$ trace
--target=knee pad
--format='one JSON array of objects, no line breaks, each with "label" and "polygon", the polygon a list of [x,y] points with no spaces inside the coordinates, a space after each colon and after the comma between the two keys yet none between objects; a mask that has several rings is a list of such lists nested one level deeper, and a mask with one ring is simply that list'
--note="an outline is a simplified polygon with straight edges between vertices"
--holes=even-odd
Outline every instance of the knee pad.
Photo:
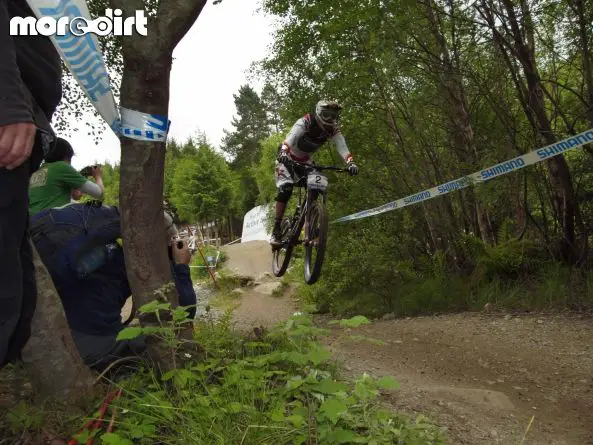
[{"label": "knee pad", "polygon": [[291,183],[286,183],[277,188],[277,194],[275,200],[279,202],[287,203],[291,196],[293,191],[293,184]]}]

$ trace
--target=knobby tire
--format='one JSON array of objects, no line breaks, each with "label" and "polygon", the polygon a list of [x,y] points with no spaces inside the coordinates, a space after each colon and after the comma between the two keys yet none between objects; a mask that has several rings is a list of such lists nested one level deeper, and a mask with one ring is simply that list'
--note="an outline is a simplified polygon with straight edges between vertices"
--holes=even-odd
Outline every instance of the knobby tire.
[{"label": "knobby tire", "polygon": [[[321,201],[314,201],[309,209],[308,218],[308,238],[310,242],[313,241],[311,235],[316,235],[317,243],[315,247],[310,244],[306,246],[305,253],[304,278],[306,283],[310,285],[315,283],[318,279],[320,275],[325,253],[328,230],[328,216],[326,207]],[[316,249],[317,254],[313,262],[312,259],[313,249]],[[314,232],[317,228],[317,233]]]},{"label": "knobby tire", "polygon": [[[273,265],[272,263],[273,274],[277,277],[282,277],[285,273],[287,269],[290,262],[295,245],[292,238],[287,240],[287,238],[290,233],[290,223],[288,219],[284,219],[282,223],[282,238],[284,241],[283,245],[273,250]],[[284,248],[285,252],[285,255],[283,259],[280,256],[281,252]]]}]

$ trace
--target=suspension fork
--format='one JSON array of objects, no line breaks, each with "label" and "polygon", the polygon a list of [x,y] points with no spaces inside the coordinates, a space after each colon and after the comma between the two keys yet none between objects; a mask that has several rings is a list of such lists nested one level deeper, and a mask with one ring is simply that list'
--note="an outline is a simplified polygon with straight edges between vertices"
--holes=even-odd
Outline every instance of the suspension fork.
[{"label": "suspension fork", "polygon": [[302,192],[303,191],[299,190],[298,200],[298,204],[299,210],[298,215],[294,216],[298,218],[292,227],[292,236],[294,240],[295,244],[300,236],[306,216],[306,210],[308,206],[308,195],[305,195],[305,199],[302,201]]},{"label": "suspension fork", "polygon": [[321,195],[322,203],[325,204],[326,197],[325,193],[322,193],[317,190],[307,190],[307,199],[306,206],[303,210],[305,213],[304,218],[305,216],[304,227],[304,245],[307,246],[309,241],[308,236],[309,214],[309,208],[312,203],[316,201]]}]

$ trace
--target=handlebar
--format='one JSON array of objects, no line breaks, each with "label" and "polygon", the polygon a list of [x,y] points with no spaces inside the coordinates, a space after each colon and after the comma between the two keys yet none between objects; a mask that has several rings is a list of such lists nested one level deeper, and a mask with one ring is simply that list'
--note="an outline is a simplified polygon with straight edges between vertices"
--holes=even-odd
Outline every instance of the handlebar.
[{"label": "handlebar", "polygon": [[348,172],[348,168],[342,168],[334,166],[324,166],[308,164],[303,163],[290,159],[287,160],[292,163],[303,167],[308,170],[315,170],[319,171],[328,170],[339,172],[343,172],[347,173]]}]

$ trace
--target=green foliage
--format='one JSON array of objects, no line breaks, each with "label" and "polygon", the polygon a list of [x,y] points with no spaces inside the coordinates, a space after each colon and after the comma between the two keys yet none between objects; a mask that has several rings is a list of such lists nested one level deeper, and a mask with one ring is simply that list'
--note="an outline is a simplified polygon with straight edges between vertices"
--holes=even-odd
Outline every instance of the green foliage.
[{"label": "green foliage", "polygon": [[[546,144],[541,132],[542,120],[547,120],[557,140],[592,126],[589,106],[579,99],[587,95],[583,60],[590,60],[575,24],[589,26],[589,17],[580,17],[570,2],[534,4],[511,4],[517,16],[528,15],[533,21],[519,22],[520,34],[512,37],[508,15],[493,12],[502,21],[497,36],[505,41],[499,46],[487,21],[488,5],[468,9],[461,3],[430,3],[335,0],[308,1],[263,0],[263,10],[280,18],[270,53],[254,67],[262,79],[278,86],[281,119],[289,126],[323,97],[334,97],[344,105],[341,129],[361,170],[358,178],[330,177],[329,200],[330,219],[389,202],[511,158]],[[377,316],[386,312],[407,315],[476,308],[486,292],[516,292],[509,300],[556,305],[564,299],[548,299],[541,291],[552,278],[542,275],[555,262],[574,262],[580,253],[579,239],[574,240],[576,255],[568,259],[559,246],[567,240],[563,208],[561,186],[544,163],[434,200],[358,221],[330,225],[329,243],[321,278],[314,287],[301,286],[298,293],[317,310]],[[573,182],[585,224],[576,231],[586,234],[593,218],[591,179],[593,159],[584,149],[564,154],[571,174],[560,181]],[[516,47],[516,37],[528,39],[529,23],[534,25],[533,46],[544,106],[535,118]],[[273,198],[272,176],[275,146],[286,131],[264,142],[257,177],[260,203]],[[320,163],[333,163],[337,157],[324,149],[314,159]],[[302,283],[302,266],[295,266],[288,276]],[[571,287],[562,274],[552,279],[565,289]],[[578,304],[593,306],[593,300],[584,298]]]},{"label": "green foliage", "polygon": [[362,325],[369,324],[370,324],[370,321],[365,317],[361,315],[356,316],[349,319],[337,320],[331,321],[330,324],[334,324],[338,323],[342,327],[356,328]]},{"label": "green foliage", "polygon": [[7,413],[6,418],[10,430],[14,435],[20,431],[25,430],[31,431],[40,429],[43,426],[44,418],[43,412],[35,409],[23,401],[21,401]]},{"label": "green foliage", "polygon": [[[119,380],[117,384],[124,393],[110,405],[118,411],[115,432],[95,432],[95,442],[109,445],[152,444],[157,441],[180,445],[190,443],[244,443],[304,444],[309,443],[339,444],[343,443],[440,445],[446,443],[440,429],[419,415],[415,420],[384,408],[379,399],[381,391],[397,389],[399,383],[392,377],[386,376],[376,379],[365,373],[353,381],[339,380],[330,354],[318,341],[329,332],[316,326],[308,316],[297,313],[284,322],[255,337],[240,337],[231,327],[231,314],[226,312],[218,322],[199,320],[194,333],[194,341],[205,348],[207,354],[198,360],[189,353],[176,354],[182,359],[176,368],[160,374],[152,368],[144,368]],[[174,324],[163,323],[156,327],[128,327],[119,335],[121,339],[151,334],[163,338],[172,352],[189,350],[187,340],[182,342],[174,335],[183,317],[177,317],[182,308],[171,311],[169,304],[155,301],[141,307],[140,312],[157,314],[159,320],[166,311],[172,313]],[[49,417],[56,407],[51,410],[22,403],[13,408],[5,419],[0,420],[0,427],[10,425],[12,435],[23,437],[37,429],[47,430]],[[69,425],[70,431],[76,431],[87,420],[85,416],[76,416]],[[79,442],[84,443],[89,437],[88,433],[74,434]],[[354,329],[365,317],[355,317],[356,323],[347,323]]]},{"label": "green foliage", "polygon": [[[190,266],[201,266],[198,268],[191,268],[191,272],[192,280],[210,279],[208,270],[203,266],[207,266],[204,261],[204,260],[198,251],[196,251],[192,258]],[[218,249],[214,246],[210,245],[200,246],[200,249],[205,259],[206,258],[211,257],[215,260],[218,254],[218,262],[217,269],[220,269],[226,259],[226,255],[224,251]]]},{"label": "green foliage", "polygon": [[256,91],[248,85],[243,85],[234,96],[235,104],[238,116],[233,118],[231,123],[234,129],[230,131],[225,130],[225,136],[222,143],[222,150],[232,158],[231,166],[239,181],[240,207],[244,213],[250,210],[256,203],[258,186],[255,168],[261,157],[262,147],[261,143],[270,133],[275,114],[271,107],[275,106],[275,91],[269,84],[266,89],[266,102],[262,100]]},{"label": "green foliage", "polygon": [[92,399],[86,408],[75,406],[67,406],[60,402],[50,398],[39,400],[33,393],[33,389],[26,376],[25,370],[21,364],[9,364],[0,369],[0,393],[2,397],[2,403],[0,419],[0,437],[7,443],[43,443],[48,436],[67,436],[72,432],[78,430],[88,410],[92,409]]},{"label": "green foliage", "polygon": [[284,134],[274,134],[263,140],[261,144],[262,148],[262,153],[260,161],[255,169],[255,176],[259,193],[258,200],[259,204],[269,203],[273,201],[276,193],[276,189],[274,175],[276,157],[278,146],[284,141]]},{"label": "green foliage", "polygon": [[[397,382],[390,376],[375,379],[366,374],[352,382],[337,380],[328,354],[315,339],[326,332],[314,326],[310,318],[297,314],[284,323],[273,328],[264,337],[240,339],[230,328],[229,318],[225,318],[217,324],[203,323],[196,329],[195,340],[204,346],[208,352],[204,360],[197,362],[190,360],[184,366],[159,376],[149,370],[142,371],[121,382],[125,394],[115,403],[120,414],[117,429],[114,433],[101,435],[104,444],[149,444],[165,436],[169,444],[204,443],[259,443],[302,444],[314,442],[331,444],[350,443],[385,444],[389,443],[430,444],[445,444],[439,429],[419,417],[415,421],[382,408],[377,399],[381,390],[397,389]],[[158,303],[150,309],[157,311]]]},{"label": "green foliage", "polygon": [[119,191],[120,171],[119,164],[112,165],[108,163],[102,166],[103,176],[103,180],[105,189],[104,192],[104,203],[108,205],[119,205]]},{"label": "green foliage", "polygon": [[[231,327],[231,314],[227,313],[217,322],[200,320],[194,332],[194,341],[205,347],[206,355],[197,360],[188,353],[181,354],[184,358],[176,368],[160,374],[150,368],[142,369],[119,380],[116,385],[124,391],[110,406],[118,411],[114,432],[94,432],[95,442],[107,445],[153,444],[158,441],[170,444],[209,443],[340,444],[344,443],[440,445],[446,443],[440,429],[421,416],[413,419],[386,409],[380,402],[381,391],[397,389],[399,383],[392,377],[386,376],[376,379],[365,373],[353,381],[339,380],[330,354],[318,341],[329,332],[316,326],[308,316],[296,314],[258,337],[240,337]],[[0,427],[8,422],[14,437],[25,437],[36,428],[47,430],[50,410],[22,403],[12,409],[6,418],[0,421]],[[179,325],[178,309],[172,311],[174,326],[163,322],[160,327],[124,329],[119,338],[133,338],[141,333],[155,335],[165,339],[171,351],[187,350],[188,341],[180,342],[174,334]],[[143,313],[154,313],[161,319],[164,312],[170,312],[170,305],[156,301],[139,308]],[[76,416],[69,425],[70,431],[76,431],[87,420],[85,416]],[[74,434],[79,442],[86,443],[89,433]]]},{"label": "green foliage", "polygon": [[186,222],[192,222],[197,220],[207,222],[222,218],[229,213],[229,203],[232,203],[235,190],[234,178],[224,158],[207,145],[203,144],[198,147],[193,146],[190,140],[183,149],[190,154],[184,156],[177,160],[170,187],[170,200],[176,208],[181,219]]},{"label": "green foliage", "polygon": [[233,95],[238,116],[234,118],[231,122],[234,128],[233,132],[226,131],[226,135],[223,144],[225,152],[234,157],[233,162],[235,166],[242,166],[253,165],[258,161],[260,148],[259,143],[269,134],[269,126],[266,109],[265,105],[255,90],[248,85],[242,85],[237,94]]},{"label": "green foliage", "polygon": [[[570,268],[551,261],[549,253],[531,241],[511,241],[491,247],[486,246],[474,237],[466,237],[464,250],[467,254],[463,270],[459,270],[453,262],[444,262],[442,253],[438,252],[429,259],[421,258],[414,262],[387,263],[384,267],[376,267],[379,258],[389,261],[389,256],[380,247],[373,249],[373,244],[348,248],[330,247],[329,258],[324,265],[322,277],[316,286],[299,285],[298,292],[302,298],[316,310],[322,312],[332,311],[341,314],[361,313],[372,316],[379,316],[385,313],[393,313],[397,316],[409,316],[459,310],[476,309],[481,310],[486,302],[490,302],[497,308],[528,310],[556,308],[569,308],[581,310],[593,306],[593,293],[590,287],[593,277],[589,271]],[[301,281],[302,267],[300,262],[291,273],[290,280]],[[351,257],[357,255],[359,267],[351,267]],[[375,268],[364,265],[365,257]]]},{"label": "green foliage", "polygon": [[514,280],[522,276],[527,276],[535,274],[548,263],[552,262],[550,259],[549,254],[542,246],[529,240],[523,241],[512,240],[487,249],[477,258],[477,263],[471,279],[478,281],[489,281],[495,278],[507,280]]}]

